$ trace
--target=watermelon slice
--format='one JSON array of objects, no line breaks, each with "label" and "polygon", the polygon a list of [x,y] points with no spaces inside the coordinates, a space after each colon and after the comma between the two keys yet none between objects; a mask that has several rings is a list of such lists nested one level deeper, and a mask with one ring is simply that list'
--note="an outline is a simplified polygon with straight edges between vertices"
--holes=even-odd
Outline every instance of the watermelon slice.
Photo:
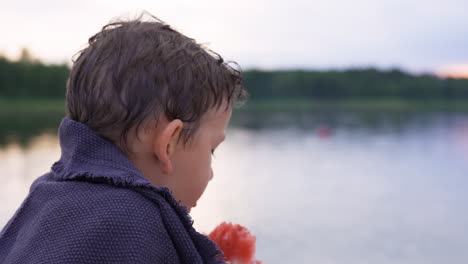
[{"label": "watermelon slice", "polygon": [[223,222],[214,229],[209,235],[210,239],[212,239],[224,253],[223,255],[226,261],[230,261],[231,263],[242,264],[261,264],[262,262],[254,259],[255,249],[256,237],[251,234],[249,230],[241,225]]}]

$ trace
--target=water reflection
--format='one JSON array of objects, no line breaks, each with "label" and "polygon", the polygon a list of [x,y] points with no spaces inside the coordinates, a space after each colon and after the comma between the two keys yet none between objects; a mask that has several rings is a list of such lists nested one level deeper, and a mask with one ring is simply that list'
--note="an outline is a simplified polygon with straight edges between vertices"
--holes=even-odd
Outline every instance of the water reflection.
[{"label": "water reflection", "polygon": [[[215,177],[192,213],[197,230],[208,232],[221,222],[227,220],[246,225],[257,235],[258,257],[269,263],[397,263],[403,264],[434,263],[464,263],[468,261],[468,215],[467,210],[468,196],[465,190],[468,184],[465,174],[468,168],[468,114],[426,113],[369,113],[316,112],[312,113],[235,113],[226,141],[217,151],[214,161]],[[4,224],[25,197],[32,180],[47,171],[60,154],[56,137],[39,132],[40,136],[28,138],[27,145],[11,143],[0,149],[0,176],[4,185],[0,186],[0,227]],[[321,130],[325,127],[330,131],[329,136],[323,138]],[[35,131],[57,131],[53,126]]]},{"label": "water reflection", "polygon": [[56,134],[58,126],[64,114],[62,111],[39,111],[39,112],[23,111],[7,112],[9,111],[0,113],[0,148],[14,143],[24,147],[27,147],[32,139],[37,136],[45,133]]},{"label": "water reflection", "polygon": [[7,221],[13,214],[27,195],[30,186],[33,180],[39,176],[49,171],[52,163],[58,159],[60,155],[60,151],[57,136],[50,134],[43,134],[27,140],[28,144],[27,148],[17,143],[12,143],[1,149],[0,150],[0,180],[2,183],[0,186],[0,223],[1,229],[5,225]]},{"label": "water reflection", "polygon": [[[232,129],[225,146],[218,151],[215,170],[220,176],[213,181],[201,203],[203,207],[194,212],[196,218],[204,220],[197,225],[208,231],[220,221],[227,219],[248,224],[258,234],[259,254],[271,263],[283,263],[286,255],[288,263],[443,263],[448,259],[457,262],[468,260],[468,254],[463,250],[468,244],[468,215],[465,210],[468,197],[465,191],[468,181],[464,175],[468,168],[467,161],[458,151],[457,142],[452,136],[464,119],[460,116],[449,121],[435,117],[431,124],[423,122],[407,124],[401,132],[395,133],[393,129],[378,134],[371,131],[347,130],[339,126],[332,140],[323,140],[316,135],[305,130],[285,128],[276,130],[251,131],[243,129]],[[224,212],[209,219],[203,218],[211,211]]]}]

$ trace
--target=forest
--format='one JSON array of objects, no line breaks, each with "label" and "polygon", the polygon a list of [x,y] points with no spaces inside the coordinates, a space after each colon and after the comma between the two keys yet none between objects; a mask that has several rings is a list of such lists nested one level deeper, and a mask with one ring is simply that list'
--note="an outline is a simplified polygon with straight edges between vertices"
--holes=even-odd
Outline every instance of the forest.
[{"label": "forest", "polygon": [[[317,70],[283,70],[267,71],[252,69],[243,71],[245,85],[250,94],[251,99],[258,100],[307,99],[345,99],[386,98],[419,100],[434,99],[439,100],[468,99],[468,79],[441,78],[430,74],[414,75],[398,69],[382,70],[374,68],[356,68],[354,69],[321,71]],[[70,69],[68,65],[47,65],[36,60],[30,59],[27,54],[14,61],[0,56],[0,99],[38,99],[42,98],[51,99],[55,98],[59,99],[64,98],[66,83]]]}]

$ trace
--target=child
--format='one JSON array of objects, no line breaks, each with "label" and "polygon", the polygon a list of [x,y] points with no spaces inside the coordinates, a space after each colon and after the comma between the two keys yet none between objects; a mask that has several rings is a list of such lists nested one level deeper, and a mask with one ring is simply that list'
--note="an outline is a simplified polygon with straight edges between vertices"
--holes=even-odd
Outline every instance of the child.
[{"label": "child", "polygon": [[196,204],[213,175],[210,156],[223,140],[234,104],[245,100],[247,93],[243,87],[241,73],[227,65],[219,55],[203,48],[193,40],[183,35],[154,17],[149,21],[140,19],[110,23],[89,39],[89,46],[82,50],[73,65],[67,85],[66,104],[67,115],[60,124],[59,137],[62,154],[59,161],[53,164],[51,171],[35,180],[26,199],[0,234],[0,263],[224,263],[214,243],[193,228],[189,212]]}]

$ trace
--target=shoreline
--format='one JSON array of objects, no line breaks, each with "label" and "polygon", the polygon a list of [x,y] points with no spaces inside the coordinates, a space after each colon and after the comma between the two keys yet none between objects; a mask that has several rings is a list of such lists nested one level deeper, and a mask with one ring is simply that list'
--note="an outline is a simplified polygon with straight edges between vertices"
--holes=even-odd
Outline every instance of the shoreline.
[{"label": "shoreline", "polygon": [[333,100],[327,99],[317,99],[309,100],[305,99],[263,100],[254,100],[248,101],[244,106],[235,110],[242,111],[284,111],[288,112],[301,111],[363,111],[389,111],[387,112],[411,111],[460,112],[468,112],[468,100],[415,100],[384,98],[357,98],[355,99],[337,99]]},{"label": "shoreline", "polygon": [[[327,99],[319,99],[287,98],[289,99],[249,100],[240,107],[235,108],[235,112],[267,112],[265,111],[278,112],[313,111],[392,111],[417,111],[468,112],[468,100],[413,100],[394,98],[371,98],[337,99],[333,100]],[[65,99],[47,98],[41,98],[37,99],[31,98],[18,98],[12,99],[0,98],[0,111],[4,114],[15,112],[61,112],[65,113]]]}]

